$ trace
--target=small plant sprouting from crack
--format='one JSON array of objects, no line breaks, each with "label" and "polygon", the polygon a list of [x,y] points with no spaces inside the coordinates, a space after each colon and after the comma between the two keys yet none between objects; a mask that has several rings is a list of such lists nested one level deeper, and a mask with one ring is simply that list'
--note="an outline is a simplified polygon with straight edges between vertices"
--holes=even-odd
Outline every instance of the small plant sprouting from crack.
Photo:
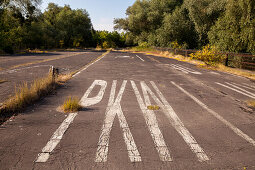
[{"label": "small plant sprouting from crack", "polygon": [[65,101],[61,108],[62,108],[65,113],[74,112],[75,112],[79,111],[82,107],[79,103],[79,101],[77,97],[68,97]]}]

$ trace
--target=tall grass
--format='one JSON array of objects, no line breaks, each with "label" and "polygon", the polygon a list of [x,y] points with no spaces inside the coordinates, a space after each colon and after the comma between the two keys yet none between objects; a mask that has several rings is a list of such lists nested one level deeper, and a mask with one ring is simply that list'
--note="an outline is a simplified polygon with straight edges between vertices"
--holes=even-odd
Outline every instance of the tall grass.
[{"label": "tall grass", "polygon": [[20,85],[15,87],[15,94],[5,102],[4,103],[2,108],[0,108],[0,113],[3,112],[17,112],[23,109],[28,105],[37,100],[41,97],[48,94],[49,93],[56,87],[56,83],[54,78],[52,75],[52,73],[49,73],[46,77],[38,79],[33,81],[30,86],[29,86],[27,82],[25,82]]}]

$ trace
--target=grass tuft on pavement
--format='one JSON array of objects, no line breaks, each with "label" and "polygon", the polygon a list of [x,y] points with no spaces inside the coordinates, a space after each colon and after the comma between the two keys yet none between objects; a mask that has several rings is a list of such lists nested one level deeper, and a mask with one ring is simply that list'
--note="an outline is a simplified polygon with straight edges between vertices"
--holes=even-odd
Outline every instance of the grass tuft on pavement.
[{"label": "grass tuft on pavement", "polygon": [[64,104],[62,106],[63,111],[66,113],[75,112],[79,111],[82,107],[79,103],[79,101],[77,97],[68,97],[64,102]]},{"label": "grass tuft on pavement", "polygon": [[255,108],[255,100],[250,100],[248,101],[247,102],[248,106]]}]

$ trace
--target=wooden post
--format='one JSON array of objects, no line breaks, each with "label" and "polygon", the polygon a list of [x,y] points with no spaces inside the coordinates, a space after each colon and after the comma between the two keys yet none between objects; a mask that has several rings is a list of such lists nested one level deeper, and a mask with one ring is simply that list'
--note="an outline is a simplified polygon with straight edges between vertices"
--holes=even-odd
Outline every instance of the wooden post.
[{"label": "wooden post", "polygon": [[229,56],[228,52],[226,55],[225,66],[228,66]]}]

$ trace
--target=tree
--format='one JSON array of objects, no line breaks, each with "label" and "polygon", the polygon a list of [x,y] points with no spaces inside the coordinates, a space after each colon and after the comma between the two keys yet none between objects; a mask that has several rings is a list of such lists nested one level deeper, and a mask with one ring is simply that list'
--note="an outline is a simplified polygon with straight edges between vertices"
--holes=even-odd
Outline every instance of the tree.
[{"label": "tree", "polygon": [[229,0],[226,7],[226,11],[224,15],[220,18],[212,28],[208,34],[209,36],[210,43],[216,46],[220,49],[224,51],[243,52],[249,52],[255,54],[255,45],[254,47],[255,41],[255,1],[251,0]]}]

